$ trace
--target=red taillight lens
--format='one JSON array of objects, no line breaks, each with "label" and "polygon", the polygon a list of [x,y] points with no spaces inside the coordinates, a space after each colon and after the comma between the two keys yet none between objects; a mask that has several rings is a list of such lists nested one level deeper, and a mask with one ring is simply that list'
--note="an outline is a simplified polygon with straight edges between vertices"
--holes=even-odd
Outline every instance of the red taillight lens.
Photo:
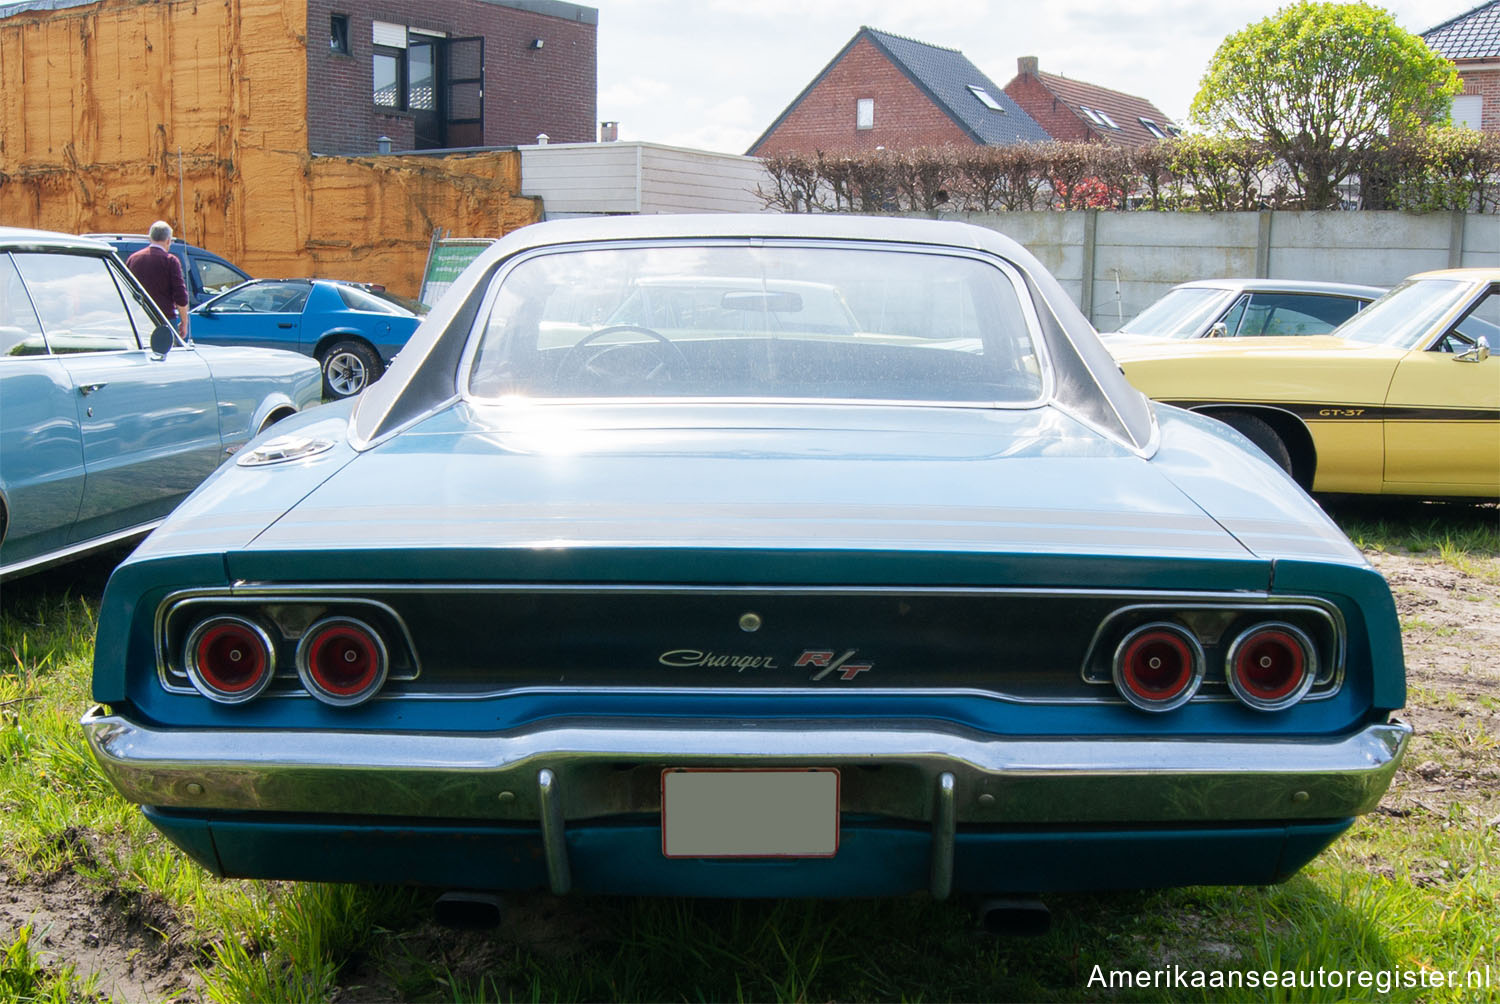
[{"label": "red taillight lens", "polygon": [[1157,712],[1172,710],[1187,702],[1196,692],[1204,677],[1205,661],[1202,648],[1196,637],[1175,624],[1155,623],[1136,628],[1122,640],[1116,651],[1113,673],[1116,688],[1126,700],[1140,709]]},{"label": "red taillight lens", "polygon": [[1230,647],[1226,674],[1231,691],[1246,705],[1259,710],[1271,711],[1283,709],[1299,701],[1309,690],[1316,675],[1316,657],[1313,645],[1304,633],[1289,624],[1273,623],[1254,627],[1242,633]]},{"label": "red taillight lens", "polygon": [[330,705],[349,706],[360,704],[374,696],[385,682],[388,666],[387,650],[378,633],[361,621],[350,618],[330,618],[316,623],[306,632],[298,649],[298,673],[304,685],[315,697]]},{"label": "red taillight lens", "polygon": [[274,649],[267,633],[253,621],[238,617],[222,616],[204,621],[195,628],[187,640],[185,660],[189,678],[200,693],[214,701],[226,704],[244,703],[259,695],[269,684],[274,674]]}]

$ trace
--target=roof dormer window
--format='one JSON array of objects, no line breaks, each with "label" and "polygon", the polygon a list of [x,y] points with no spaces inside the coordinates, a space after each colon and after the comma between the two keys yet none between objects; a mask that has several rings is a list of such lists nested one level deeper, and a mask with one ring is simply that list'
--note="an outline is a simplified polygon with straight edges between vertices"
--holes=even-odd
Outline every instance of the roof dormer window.
[{"label": "roof dormer window", "polygon": [[1143,127],[1154,137],[1159,139],[1163,139],[1167,138],[1167,133],[1151,119],[1144,117],[1139,117],[1139,120]]},{"label": "roof dormer window", "polygon": [[993,111],[1004,113],[1005,109],[993,98],[985,88],[972,84],[967,86],[968,90],[987,108]]}]

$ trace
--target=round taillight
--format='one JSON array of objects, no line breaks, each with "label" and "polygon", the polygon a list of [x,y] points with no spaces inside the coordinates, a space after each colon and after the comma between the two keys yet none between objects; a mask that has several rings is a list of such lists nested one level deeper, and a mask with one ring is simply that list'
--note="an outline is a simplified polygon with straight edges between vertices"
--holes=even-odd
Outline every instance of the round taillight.
[{"label": "round taillight", "polygon": [[1178,625],[1167,623],[1152,623],[1137,628],[1122,639],[1115,653],[1113,676],[1116,688],[1127,701],[1141,709],[1156,712],[1169,711],[1187,702],[1197,691],[1204,677],[1205,659],[1202,647],[1195,636]]},{"label": "round taillight", "polygon": [[378,633],[363,621],[339,617],[325,619],[312,625],[303,636],[297,651],[298,674],[307,690],[324,703],[345,707],[360,704],[374,696],[385,682],[388,668],[387,650]]},{"label": "round taillight", "polygon": [[1247,706],[1264,711],[1281,710],[1298,702],[1309,691],[1317,671],[1315,649],[1306,635],[1296,627],[1283,623],[1257,625],[1241,633],[1229,648],[1226,675],[1231,691]]},{"label": "round taillight", "polygon": [[274,649],[268,634],[257,623],[244,618],[226,615],[210,618],[193,629],[186,642],[185,663],[190,680],[198,691],[213,701],[225,704],[243,703],[257,697],[271,682],[275,669]]}]

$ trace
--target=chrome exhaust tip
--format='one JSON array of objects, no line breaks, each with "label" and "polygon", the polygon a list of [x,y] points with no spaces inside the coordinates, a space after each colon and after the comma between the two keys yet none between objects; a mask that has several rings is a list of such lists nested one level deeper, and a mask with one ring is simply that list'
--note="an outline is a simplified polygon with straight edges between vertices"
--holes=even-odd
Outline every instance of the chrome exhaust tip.
[{"label": "chrome exhaust tip", "polygon": [[981,902],[978,909],[978,917],[983,930],[994,935],[1014,937],[1032,937],[1045,935],[1051,928],[1051,916],[1049,908],[1038,898],[1023,896],[989,898]]},{"label": "chrome exhaust tip", "polygon": [[434,905],[433,912],[434,921],[439,925],[448,928],[468,930],[481,930],[492,929],[500,924],[504,911],[503,900],[496,894],[480,891],[456,890],[441,894]]}]

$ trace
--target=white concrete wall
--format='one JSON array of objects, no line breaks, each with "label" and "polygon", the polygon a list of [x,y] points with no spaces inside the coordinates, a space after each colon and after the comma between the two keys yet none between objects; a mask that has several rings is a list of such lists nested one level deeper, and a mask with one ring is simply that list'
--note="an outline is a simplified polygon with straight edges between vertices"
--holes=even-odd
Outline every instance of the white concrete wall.
[{"label": "white concrete wall", "polygon": [[1093,212],[1093,243],[1089,248],[1089,212],[1039,212],[957,215],[951,217],[994,229],[1022,243],[1045,264],[1079,305],[1085,304],[1084,269],[1091,263],[1091,318],[1102,331],[1115,330],[1177,283],[1199,278],[1264,277],[1339,281],[1389,287],[1416,272],[1459,265],[1500,267],[1500,216],[1475,214],[1375,212],[1158,213],[1148,212]]},{"label": "white concrete wall", "polygon": [[554,144],[522,147],[522,195],[541,198],[546,219],[607,214],[721,212],[765,212],[764,202],[754,193],[767,177],[759,159],[637,142],[587,144]]}]

